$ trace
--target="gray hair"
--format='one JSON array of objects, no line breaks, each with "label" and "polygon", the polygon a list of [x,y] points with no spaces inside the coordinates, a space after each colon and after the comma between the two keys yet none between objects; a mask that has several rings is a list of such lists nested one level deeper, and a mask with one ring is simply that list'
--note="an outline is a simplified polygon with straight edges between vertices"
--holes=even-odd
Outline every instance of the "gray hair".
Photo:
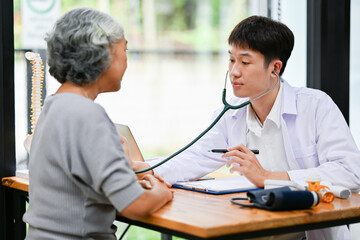
[{"label": "gray hair", "polygon": [[68,81],[80,86],[85,83],[90,83],[96,80],[100,74],[109,68],[111,63],[111,55],[109,51],[109,46],[112,47],[114,43],[120,40],[124,37],[124,31],[119,22],[109,15],[90,8],[77,8],[68,12],[57,21],[52,31],[47,34],[45,38],[47,45],[47,56],[50,74],[61,83]]}]

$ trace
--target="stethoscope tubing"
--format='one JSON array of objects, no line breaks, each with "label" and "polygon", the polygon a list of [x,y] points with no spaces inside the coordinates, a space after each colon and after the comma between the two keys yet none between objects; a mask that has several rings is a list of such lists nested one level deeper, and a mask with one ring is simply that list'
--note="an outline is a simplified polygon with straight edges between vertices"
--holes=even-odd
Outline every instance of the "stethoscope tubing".
[{"label": "stethoscope tubing", "polygon": [[188,144],[182,148],[166,158],[158,163],[148,168],[140,170],[135,171],[135,174],[138,174],[146,172],[152,170],[157,167],[165,163],[187,149],[195,143],[202,137],[210,130],[211,130],[224,114],[230,109],[239,109],[244,107],[248,105],[254,101],[264,96],[276,88],[280,81],[280,78],[278,74],[274,71],[274,72],[277,77],[277,82],[274,87],[257,97],[251,100],[249,100],[241,104],[235,106],[230,104],[226,101],[226,82],[228,75],[229,71],[227,71],[225,81],[225,85],[223,91],[222,97],[222,101],[224,105],[223,109],[213,122],[201,133],[193,140]]}]

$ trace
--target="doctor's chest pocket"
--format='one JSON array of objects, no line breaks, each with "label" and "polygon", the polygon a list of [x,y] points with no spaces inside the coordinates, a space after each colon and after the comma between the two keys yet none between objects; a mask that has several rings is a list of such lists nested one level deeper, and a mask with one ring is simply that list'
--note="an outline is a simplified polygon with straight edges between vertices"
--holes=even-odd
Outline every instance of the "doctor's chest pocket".
[{"label": "doctor's chest pocket", "polygon": [[293,149],[293,152],[296,160],[301,168],[310,168],[319,166],[318,154],[317,152],[316,145],[312,145],[310,146],[299,148]]}]

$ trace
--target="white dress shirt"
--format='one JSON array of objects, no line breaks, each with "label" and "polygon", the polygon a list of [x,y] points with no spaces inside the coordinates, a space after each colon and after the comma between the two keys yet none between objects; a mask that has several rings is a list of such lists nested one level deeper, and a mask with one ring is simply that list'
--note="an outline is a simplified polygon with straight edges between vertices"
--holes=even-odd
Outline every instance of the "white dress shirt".
[{"label": "white dress shirt", "polygon": [[[289,166],[286,159],[285,147],[284,146],[280,123],[281,119],[281,103],[283,87],[283,83],[280,82],[280,87],[274,103],[271,110],[268,115],[263,124],[261,122],[256,113],[251,106],[247,108],[247,116],[246,118],[248,131],[246,136],[247,142],[247,147],[250,149],[256,149],[260,151],[256,156],[259,162],[264,169],[273,172],[282,172],[290,170]],[[305,232],[305,231],[264,237],[253,239],[256,240],[302,240],[305,236]]]},{"label": "white dress shirt", "polygon": [[274,103],[270,112],[264,122],[264,124],[261,123],[255,112],[251,106],[247,108],[247,116],[246,118],[248,131],[246,136],[247,140],[247,147],[250,149],[258,149],[260,153],[256,155],[259,162],[264,169],[273,172],[281,172],[290,170],[288,163],[287,164],[285,149],[282,136],[280,120],[282,89],[283,91],[282,83],[280,83],[280,88]]},{"label": "white dress shirt", "polygon": [[[319,175],[323,181],[328,181],[334,185],[343,186],[358,192],[360,185],[360,153],[342,114],[336,105],[326,93],[316,89],[292,87],[281,78],[283,84],[280,125],[287,162],[290,168],[288,172],[290,179],[305,186],[308,175]],[[222,158],[220,154],[207,151],[215,148],[227,148],[242,144],[247,145],[247,127],[246,114],[248,106],[240,109],[227,111],[214,127],[190,148],[154,170],[172,184],[177,181],[186,181],[199,178],[223,166],[227,160]],[[241,104],[248,99],[232,98],[229,102],[233,105]],[[215,112],[213,119],[222,111],[223,107]],[[148,163],[154,166],[160,159]]]},{"label": "white dress shirt", "polygon": [[[285,80],[281,79],[283,86],[280,111],[280,130],[282,135],[286,158],[289,168],[288,172],[290,179],[304,186],[309,175],[319,175],[323,181],[328,181],[332,184],[346,187],[355,191],[359,191],[360,183],[360,153],[342,113],[330,97],[322,91],[308,88],[291,87]],[[154,171],[162,176],[171,183],[178,181],[186,181],[199,178],[217,169],[225,164],[228,159],[222,159],[220,154],[213,153],[207,151],[216,148],[227,148],[242,144],[247,145],[247,123],[246,119],[248,106],[237,110],[229,110],[210,131],[190,148],[156,169]],[[346,226],[335,227],[306,232],[308,239],[350,239],[350,234]],[[239,105],[248,99],[234,98],[229,101],[231,105]],[[215,112],[213,120],[222,111],[223,107]],[[159,161],[152,161],[150,165],[155,165]]]}]

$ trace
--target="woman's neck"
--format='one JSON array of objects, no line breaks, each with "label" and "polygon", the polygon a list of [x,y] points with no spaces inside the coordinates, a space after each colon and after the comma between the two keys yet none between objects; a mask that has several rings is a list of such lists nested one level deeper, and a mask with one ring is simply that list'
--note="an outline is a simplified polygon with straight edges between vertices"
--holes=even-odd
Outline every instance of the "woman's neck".
[{"label": "woman's neck", "polygon": [[70,82],[64,82],[59,88],[55,94],[60,93],[65,93],[65,92],[77,94],[83,96],[92,100],[96,100],[94,99],[98,96],[97,95],[92,89],[91,84],[85,85],[80,86]]}]

